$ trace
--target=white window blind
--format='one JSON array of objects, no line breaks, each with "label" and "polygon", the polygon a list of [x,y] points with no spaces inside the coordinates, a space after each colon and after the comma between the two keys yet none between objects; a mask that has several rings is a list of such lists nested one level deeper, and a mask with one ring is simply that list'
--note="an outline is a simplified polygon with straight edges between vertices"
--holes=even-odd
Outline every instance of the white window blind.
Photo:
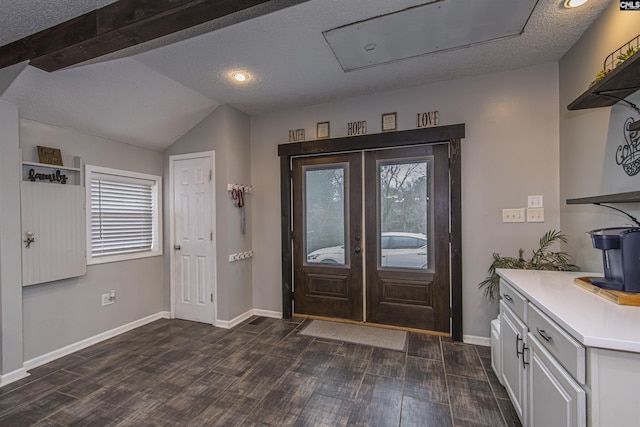
[{"label": "white window blind", "polygon": [[91,182],[91,228],[92,242],[91,249],[93,257],[151,250],[153,241],[153,217],[152,182],[147,185],[143,184],[132,184],[93,178]]},{"label": "white window blind", "polygon": [[159,201],[160,177],[95,167],[87,165],[88,209],[87,213],[90,232],[88,247],[90,251],[88,258],[89,263],[101,263],[157,255],[161,255]]}]

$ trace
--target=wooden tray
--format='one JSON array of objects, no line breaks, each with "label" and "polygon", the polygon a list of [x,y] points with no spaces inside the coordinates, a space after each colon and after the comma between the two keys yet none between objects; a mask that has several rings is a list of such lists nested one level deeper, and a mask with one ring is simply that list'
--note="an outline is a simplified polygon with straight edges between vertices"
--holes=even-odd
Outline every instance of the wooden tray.
[{"label": "wooden tray", "polygon": [[580,277],[574,279],[574,283],[580,287],[593,293],[605,299],[620,305],[640,306],[640,293],[634,293],[605,289],[604,289],[594,285],[589,281],[590,277]]}]

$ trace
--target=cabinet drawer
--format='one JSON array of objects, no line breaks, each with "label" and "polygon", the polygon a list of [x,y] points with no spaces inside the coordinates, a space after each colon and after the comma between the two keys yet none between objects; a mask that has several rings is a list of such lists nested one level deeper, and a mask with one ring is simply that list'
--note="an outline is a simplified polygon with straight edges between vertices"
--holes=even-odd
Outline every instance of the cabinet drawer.
[{"label": "cabinet drawer", "polygon": [[525,297],[523,296],[510,285],[502,279],[500,281],[500,296],[505,305],[509,307],[518,317],[526,323],[527,320],[526,315],[526,309],[527,301]]},{"label": "cabinet drawer", "polygon": [[530,303],[528,305],[528,323],[530,334],[536,337],[545,349],[551,353],[558,362],[566,369],[569,374],[581,384],[585,384],[585,373],[586,367],[584,347],[579,343],[552,320]]}]

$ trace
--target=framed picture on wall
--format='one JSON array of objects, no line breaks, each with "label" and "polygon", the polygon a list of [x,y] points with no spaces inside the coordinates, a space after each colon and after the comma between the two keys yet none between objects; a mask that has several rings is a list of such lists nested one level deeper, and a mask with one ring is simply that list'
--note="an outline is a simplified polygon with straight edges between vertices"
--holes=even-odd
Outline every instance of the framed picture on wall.
[{"label": "framed picture on wall", "polygon": [[37,146],[38,158],[40,163],[58,166],[63,166],[62,158],[60,149],[41,146]]},{"label": "framed picture on wall", "polygon": [[382,132],[396,131],[397,129],[397,114],[398,113],[394,112],[392,113],[388,113],[382,114]]},{"label": "framed picture on wall", "polygon": [[324,122],[318,122],[317,125],[317,134],[316,138],[319,139],[326,139],[330,137],[330,123],[331,122],[328,121]]}]

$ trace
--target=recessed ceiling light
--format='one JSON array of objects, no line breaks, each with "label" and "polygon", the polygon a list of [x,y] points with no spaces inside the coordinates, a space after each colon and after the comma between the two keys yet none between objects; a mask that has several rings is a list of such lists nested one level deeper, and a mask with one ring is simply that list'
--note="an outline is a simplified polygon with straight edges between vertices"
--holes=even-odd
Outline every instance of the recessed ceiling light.
[{"label": "recessed ceiling light", "polygon": [[232,74],[234,79],[239,82],[242,82],[247,80],[248,78],[248,74],[241,72],[237,72]]},{"label": "recessed ceiling light", "polygon": [[369,43],[365,45],[364,46],[364,50],[367,51],[373,51],[378,46],[374,43]]},{"label": "recessed ceiling light", "polygon": [[574,8],[582,5],[588,1],[589,0],[565,0],[564,6],[567,8]]}]

